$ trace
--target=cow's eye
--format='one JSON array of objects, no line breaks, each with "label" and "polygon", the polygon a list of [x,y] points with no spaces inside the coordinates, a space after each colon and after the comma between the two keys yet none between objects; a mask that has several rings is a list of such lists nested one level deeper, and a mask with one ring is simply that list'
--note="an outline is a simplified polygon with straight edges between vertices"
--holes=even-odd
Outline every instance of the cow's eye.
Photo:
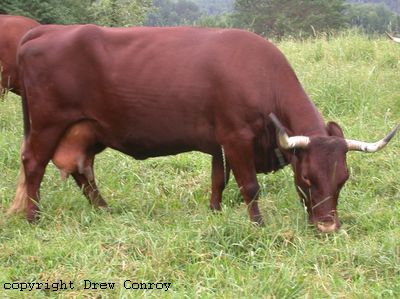
[{"label": "cow's eye", "polygon": [[311,187],[312,184],[311,183],[310,178],[309,180],[308,176],[304,175],[302,175],[302,179],[305,184],[309,187]]}]

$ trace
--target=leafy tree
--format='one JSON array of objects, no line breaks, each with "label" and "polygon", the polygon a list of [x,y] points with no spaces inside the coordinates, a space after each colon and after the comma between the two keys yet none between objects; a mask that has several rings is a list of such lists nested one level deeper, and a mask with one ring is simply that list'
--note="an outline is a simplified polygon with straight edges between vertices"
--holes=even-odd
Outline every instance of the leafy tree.
[{"label": "leafy tree", "polygon": [[49,24],[54,23],[63,24],[86,23],[93,23],[101,25],[116,26],[124,26],[142,24],[147,13],[151,7],[151,0],[0,0],[0,11],[7,14],[22,15],[32,18],[43,24]]},{"label": "leafy tree", "polygon": [[197,4],[201,11],[207,15],[211,15],[212,16],[216,15],[225,14],[232,11],[233,9],[234,4],[234,0],[192,0],[193,2]]},{"label": "leafy tree", "polygon": [[146,15],[150,9],[151,5],[151,0],[131,0],[127,1],[115,0],[100,0],[93,3],[90,9],[91,14],[92,22],[102,25],[115,27],[118,26],[129,26],[143,24]]},{"label": "leafy tree", "polygon": [[230,28],[234,27],[234,21],[232,17],[232,14],[226,13],[225,14],[213,15],[204,15],[196,21],[195,25],[203,27],[228,28]]},{"label": "leafy tree", "polygon": [[195,3],[191,1],[185,0],[178,0],[177,2],[173,2],[169,0],[154,0],[153,4],[156,10],[148,14],[145,24],[152,26],[166,26],[187,25],[192,24],[201,17],[201,13],[199,7]]},{"label": "leafy tree", "polygon": [[400,1],[398,0],[348,0],[349,3],[362,4],[369,4],[384,5],[388,7],[390,9],[399,14],[400,14]]},{"label": "leafy tree", "polygon": [[350,23],[353,27],[358,27],[362,29],[368,33],[383,33],[386,31],[400,31],[400,15],[396,14],[392,11],[386,6],[381,4],[380,5],[370,4],[354,4],[356,5],[351,5],[347,12]]},{"label": "leafy tree", "polygon": [[295,0],[235,0],[235,19],[236,26],[248,28],[259,34],[281,37],[286,34],[297,35],[308,35],[312,34],[314,29],[320,31],[324,31],[334,29],[340,29],[346,25],[346,20],[344,14],[346,7],[344,0],[305,0],[301,1]]},{"label": "leafy tree", "polygon": [[4,13],[18,15],[23,15],[34,19],[43,24],[56,23],[66,24],[73,23],[83,23],[88,21],[88,17],[87,8],[91,6],[93,0],[49,0],[45,1],[41,0],[0,0],[0,10]]}]

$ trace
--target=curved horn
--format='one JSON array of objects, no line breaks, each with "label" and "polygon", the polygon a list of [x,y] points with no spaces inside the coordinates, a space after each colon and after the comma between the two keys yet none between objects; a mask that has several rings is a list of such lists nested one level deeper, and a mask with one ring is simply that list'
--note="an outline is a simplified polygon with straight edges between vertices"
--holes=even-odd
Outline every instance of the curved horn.
[{"label": "curved horn", "polygon": [[391,35],[387,32],[386,31],[387,36],[392,40],[396,42],[400,43],[400,38],[399,37],[395,37]]},{"label": "curved horn", "polygon": [[353,140],[346,140],[348,146],[348,150],[351,151],[360,151],[372,153],[378,151],[384,147],[385,147],[388,142],[393,138],[396,133],[400,128],[400,124],[394,127],[394,128],[387,136],[380,140],[374,143],[369,143],[361,141]]},{"label": "curved horn", "polygon": [[310,141],[309,137],[305,136],[297,136],[289,137],[286,132],[283,126],[274,113],[270,113],[269,116],[272,121],[274,124],[277,130],[278,138],[280,146],[284,149],[305,148],[307,147]]}]

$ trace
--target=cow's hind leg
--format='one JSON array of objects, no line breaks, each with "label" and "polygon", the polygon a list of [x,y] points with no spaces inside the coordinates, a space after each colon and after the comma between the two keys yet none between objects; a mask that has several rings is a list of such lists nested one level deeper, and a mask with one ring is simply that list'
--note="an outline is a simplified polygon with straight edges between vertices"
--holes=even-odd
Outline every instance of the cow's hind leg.
[{"label": "cow's hind leg", "polygon": [[264,223],[258,206],[258,200],[260,187],[257,180],[256,171],[254,163],[254,156],[253,143],[250,141],[240,140],[240,142],[236,140],[224,146],[226,157],[229,164],[232,170],[248,209],[249,214],[251,221],[261,225]]},{"label": "cow's hind leg", "polygon": [[21,156],[22,164],[18,182],[17,191],[13,202],[7,214],[11,214],[19,212],[25,212],[28,221],[33,222],[37,218],[39,209],[38,204],[40,199],[39,192],[41,182],[47,165],[51,158],[59,138],[62,132],[62,128],[48,128],[38,133],[30,133],[26,139],[22,147],[22,152]]},{"label": "cow's hind leg", "polygon": [[212,190],[210,202],[210,206],[211,210],[217,211],[221,210],[222,193],[229,179],[230,172],[230,168],[225,158],[225,154],[222,152],[223,148],[221,146],[221,151],[212,157],[212,176],[211,174],[212,182]]}]

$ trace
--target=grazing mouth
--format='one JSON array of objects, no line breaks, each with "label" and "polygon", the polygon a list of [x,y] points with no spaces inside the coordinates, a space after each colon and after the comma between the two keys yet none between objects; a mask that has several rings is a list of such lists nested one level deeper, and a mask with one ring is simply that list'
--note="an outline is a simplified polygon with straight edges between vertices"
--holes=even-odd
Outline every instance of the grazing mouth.
[{"label": "grazing mouth", "polygon": [[316,225],[318,230],[323,233],[331,233],[337,231],[340,227],[340,226],[337,222],[333,221],[335,222],[317,222],[317,224]]},{"label": "grazing mouth", "polygon": [[314,215],[309,218],[309,223],[315,225],[318,230],[323,233],[329,233],[337,231],[341,226],[337,211],[333,210],[327,215],[318,217]]}]

